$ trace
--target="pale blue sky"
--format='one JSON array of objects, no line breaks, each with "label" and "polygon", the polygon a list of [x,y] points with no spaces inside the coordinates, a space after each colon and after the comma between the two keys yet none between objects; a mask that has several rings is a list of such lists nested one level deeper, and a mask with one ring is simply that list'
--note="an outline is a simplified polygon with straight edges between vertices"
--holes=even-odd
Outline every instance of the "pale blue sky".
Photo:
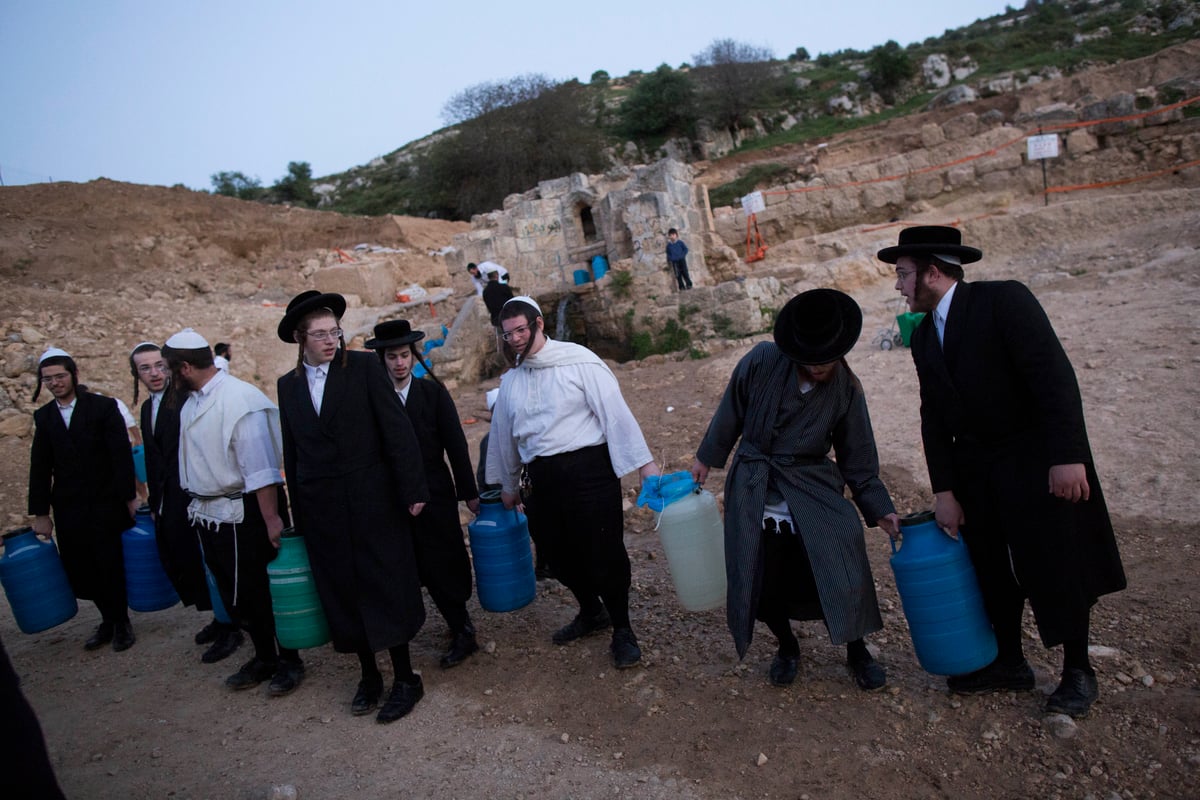
[{"label": "pale blue sky", "polygon": [[55,180],[84,181],[99,177],[139,183],[210,188],[211,173],[238,170],[269,184],[285,174],[288,161],[310,161],[317,176],[343,171],[439,129],[444,101],[467,86],[537,72],[555,79],[588,79],[597,68],[617,75],[690,61],[714,39],[728,37],[767,48],[781,58],[803,45],[812,55],[847,48],[867,49],[893,38],[903,45],[1003,12],[1003,0],[956,0],[833,2],[698,0],[673,3],[512,0],[507,3],[346,0],[336,3],[305,0],[154,0],[0,0],[0,174],[7,185]]}]

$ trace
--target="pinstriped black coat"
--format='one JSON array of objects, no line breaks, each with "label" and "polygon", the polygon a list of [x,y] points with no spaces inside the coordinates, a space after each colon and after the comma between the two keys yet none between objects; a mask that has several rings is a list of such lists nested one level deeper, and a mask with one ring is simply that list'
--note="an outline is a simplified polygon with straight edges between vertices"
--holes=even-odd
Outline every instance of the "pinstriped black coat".
[{"label": "pinstriped black coat", "polygon": [[[725,542],[728,588],[727,619],[739,656],[744,656],[750,645],[762,587],[762,524],[768,481],[772,478],[787,503],[812,565],[821,606],[832,639],[836,644],[855,640],[883,627],[856,505],[870,525],[895,510],[887,491],[878,476],[878,457],[862,388],[846,369],[838,369],[830,383],[819,384],[802,398],[796,366],[772,342],[760,343],[738,363],[696,456],[709,467],[722,467],[739,436],[741,440],[725,480]],[[780,426],[781,412],[795,402],[804,405],[790,425]],[[854,504],[843,497],[844,486],[850,487]],[[837,456],[837,464],[826,456],[832,447]]]}]

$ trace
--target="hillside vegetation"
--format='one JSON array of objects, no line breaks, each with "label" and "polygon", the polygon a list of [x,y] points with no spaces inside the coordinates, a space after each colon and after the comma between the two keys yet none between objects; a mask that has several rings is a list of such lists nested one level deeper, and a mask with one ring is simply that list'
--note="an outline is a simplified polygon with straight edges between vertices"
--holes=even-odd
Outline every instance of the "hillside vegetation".
[{"label": "hillside vegetation", "polygon": [[[1105,64],[1140,58],[1200,35],[1200,4],[1194,0],[1029,0],[1021,10],[1008,6],[1003,13],[905,46],[891,40],[867,51],[845,50],[811,56],[803,45],[781,60],[769,51],[730,39],[717,39],[695,55],[693,64],[667,65],[617,78],[600,69],[587,81],[556,82],[539,74],[471,86],[448,100],[442,113],[449,127],[344,173],[314,179],[307,162],[289,162],[287,175],[268,189],[237,171],[213,175],[215,192],[242,198],[323,208],[353,214],[401,214],[461,219],[499,207],[507,195],[570,172],[596,172],[610,166],[648,162],[667,155],[686,161],[708,160],[739,152],[815,140],[928,108],[1014,91],[1021,86]],[[728,202],[774,177],[770,165],[760,165],[714,191],[714,205]],[[1172,102],[1170,87],[1164,87],[1160,101]]]}]

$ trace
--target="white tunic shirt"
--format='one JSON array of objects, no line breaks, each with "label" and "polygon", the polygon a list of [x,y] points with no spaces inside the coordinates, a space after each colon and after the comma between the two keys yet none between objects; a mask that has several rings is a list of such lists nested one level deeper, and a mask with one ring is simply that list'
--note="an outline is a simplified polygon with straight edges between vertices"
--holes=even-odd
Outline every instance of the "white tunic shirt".
[{"label": "white tunic shirt", "polygon": [[542,349],[503,376],[491,423],[486,474],[489,483],[500,483],[504,492],[517,493],[521,466],[537,458],[570,452],[591,446],[607,443],[614,471],[619,477],[653,460],[637,422],[621,394],[616,378],[605,364],[592,352],[576,344],[547,340]]}]

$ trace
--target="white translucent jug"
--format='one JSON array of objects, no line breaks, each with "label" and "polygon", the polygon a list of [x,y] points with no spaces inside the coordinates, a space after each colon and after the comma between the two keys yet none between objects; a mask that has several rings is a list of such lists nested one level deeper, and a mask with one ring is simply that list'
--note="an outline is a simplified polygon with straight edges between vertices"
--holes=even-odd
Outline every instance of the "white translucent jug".
[{"label": "white translucent jug", "polygon": [[678,597],[684,608],[690,611],[705,611],[724,606],[726,598],[726,580],[723,526],[714,496],[706,490],[692,493],[667,505],[660,516],[658,529]]}]

